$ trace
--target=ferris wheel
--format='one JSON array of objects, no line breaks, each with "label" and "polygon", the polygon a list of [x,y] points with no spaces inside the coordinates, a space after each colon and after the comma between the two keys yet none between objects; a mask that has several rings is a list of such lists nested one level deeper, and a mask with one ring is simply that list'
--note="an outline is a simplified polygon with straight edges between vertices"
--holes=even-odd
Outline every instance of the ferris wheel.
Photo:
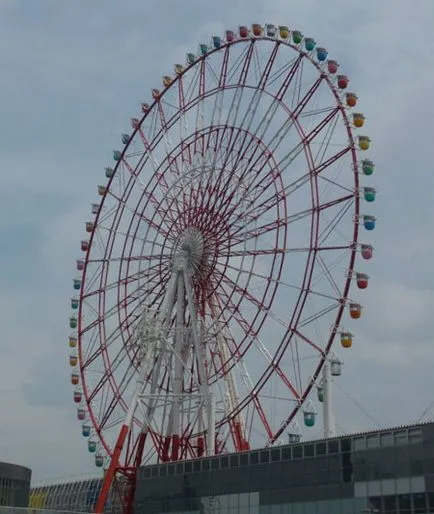
[{"label": "ferris wheel", "polygon": [[99,202],[92,205],[92,217],[86,224],[87,238],[80,242],[84,256],[75,262],[80,275],[73,282],[77,294],[71,301],[70,363],[78,418],[97,466],[107,468],[102,497],[116,474],[121,473],[133,482],[137,468],[146,463],[182,460],[274,444],[300,413],[306,426],[314,425],[316,413],[310,394],[320,380],[321,370],[337,337],[345,349],[352,345],[352,335],[344,324],[361,316],[362,305],[349,294],[354,281],[360,290],[368,286],[368,275],[354,266],[358,255],[369,261],[374,247],[358,240],[359,230],[373,231],[377,220],[364,208],[376,198],[375,188],[360,183],[360,177],[373,175],[374,163],[360,154],[370,148],[370,138],[353,132],[364,126],[364,115],[353,111],[358,96],[347,91],[349,79],[338,71],[339,66],[315,40],[285,26],[253,24],[200,45],[196,53],[187,53],[186,64],[175,64],[174,75],[164,76],[162,89],[153,89],[148,103],[142,103],[140,116],[132,119],[130,133],[121,135],[122,148],[113,152],[114,165],[105,168],[106,182],[98,186]]}]

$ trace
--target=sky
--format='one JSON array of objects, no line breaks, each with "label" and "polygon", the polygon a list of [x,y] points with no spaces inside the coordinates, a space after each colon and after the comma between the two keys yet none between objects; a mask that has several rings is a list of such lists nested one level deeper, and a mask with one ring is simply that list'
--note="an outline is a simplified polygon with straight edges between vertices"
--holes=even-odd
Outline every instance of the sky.
[{"label": "sky", "polygon": [[[81,436],[72,397],[67,347],[69,304],[75,260],[96,189],[121,134],[129,129],[129,121],[167,72],[202,41],[229,28],[256,22],[286,24],[316,38],[342,65],[360,99],[359,108],[367,116],[366,131],[372,139],[376,172],[373,179],[378,192],[375,213],[379,224],[371,239],[375,247],[375,259],[365,265],[372,281],[363,296],[364,314],[354,328],[355,338],[353,349],[339,352],[344,361],[344,371],[333,390],[337,427],[343,433],[418,421],[433,401],[434,379],[434,269],[432,265],[434,210],[431,193],[434,189],[433,146],[434,36],[432,30],[434,7],[432,0],[367,0],[357,3],[340,0],[267,1],[247,0],[213,2],[137,0],[0,0],[0,157],[0,324],[0,459],[32,467],[34,482],[97,473]],[[434,415],[432,407],[423,419]]]}]

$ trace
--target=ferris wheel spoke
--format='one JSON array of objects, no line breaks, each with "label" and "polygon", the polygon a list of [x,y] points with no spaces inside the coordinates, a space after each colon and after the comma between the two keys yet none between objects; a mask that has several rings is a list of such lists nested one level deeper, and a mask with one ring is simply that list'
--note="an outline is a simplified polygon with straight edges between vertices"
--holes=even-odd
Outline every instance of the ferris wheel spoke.
[{"label": "ferris wheel spoke", "polygon": [[323,245],[330,236],[336,229],[339,223],[348,211],[352,204],[352,202],[347,202],[349,203],[344,204],[342,208],[338,212],[331,221],[329,225],[323,229],[319,235],[318,240],[318,244]]},{"label": "ferris wheel spoke", "polygon": [[308,318],[302,319],[301,319],[298,325],[301,329],[302,328],[310,324],[315,321],[331,312],[339,307],[339,303],[335,303],[333,304],[328,306],[322,309],[316,313],[307,317]]},{"label": "ferris wheel spoke", "polygon": [[[187,137],[187,133],[188,129],[187,120],[185,115],[186,107],[186,103],[184,91],[184,76],[180,75],[178,79],[178,107],[180,115],[180,120],[179,127],[181,143],[181,149],[180,153],[181,157],[181,169],[184,169],[184,166],[191,166],[192,158],[189,145],[186,145],[185,140]],[[180,177],[180,173],[178,168],[176,164],[176,173],[178,177]]]},{"label": "ferris wheel spoke", "polygon": [[140,261],[148,262],[156,260],[159,261],[170,258],[169,254],[151,254],[147,255],[138,255],[110,257],[98,259],[90,258],[88,260],[88,264],[112,263],[121,262],[142,262]]},{"label": "ferris wheel spoke", "polygon": [[[240,69],[241,69],[237,83],[232,85],[231,89],[234,89],[234,93],[225,124],[225,126],[236,126],[236,121],[238,117],[243,95],[243,89],[246,84],[247,76],[253,54],[254,40],[251,40],[242,63],[234,69],[234,73]],[[233,145],[235,144],[234,137],[234,131],[231,131],[229,138],[228,145],[229,151],[226,155],[231,155],[234,148]],[[222,166],[223,170],[227,166],[228,162],[226,157]],[[229,77],[229,84],[234,77],[231,74]]]},{"label": "ferris wheel spoke", "polygon": [[[242,300],[240,302],[245,298],[257,309],[269,315],[271,319],[275,321],[286,330],[289,328],[287,323],[274,313],[271,309],[271,305],[267,306],[263,305],[262,301],[257,298],[247,291],[247,288],[242,288],[231,279],[221,274],[221,286],[225,292],[225,294],[232,303],[232,297],[236,292]],[[225,283],[233,292],[229,297],[222,283]],[[267,291],[273,280],[267,280]],[[237,312],[239,309],[239,304],[234,308]],[[279,283],[274,282],[276,286]],[[252,276],[258,276],[254,275],[252,272]]]},{"label": "ferris wheel spoke", "polygon": [[[134,179],[138,181],[141,188],[142,193],[148,200],[154,208],[156,214],[160,210],[162,200],[166,205],[166,212],[169,219],[173,221],[173,214],[168,199],[171,199],[177,207],[176,197],[171,197],[171,187],[174,185],[167,182],[165,174],[160,171],[160,167],[157,163],[156,159],[152,155],[152,150],[146,150],[151,154],[150,158],[153,165],[154,175],[156,179],[156,186],[159,187],[163,194],[163,198],[159,202],[153,191],[146,190],[146,185],[140,179],[138,174],[141,170],[134,172]],[[177,177],[181,175],[176,164],[177,163],[171,159],[169,150],[167,148],[168,163],[171,173],[174,172]],[[135,214],[137,211],[131,211]],[[162,219],[163,223],[166,220]]]},{"label": "ferris wheel spoke", "polygon": [[293,330],[294,335],[301,339],[303,341],[311,347],[321,355],[324,355],[324,351],[321,347],[316,344],[300,330],[299,331],[298,327],[294,329]]},{"label": "ferris wheel spoke", "polygon": [[[110,380],[113,378],[113,375],[116,370],[126,359],[128,354],[121,347],[115,357],[113,366],[110,373],[105,373],[101,378],[96,384],[93,389],[88,396],[88,401],[92,402],[104,387],[104,386],[109,385]],[[105,348],[99,347],[93,354],[89,356],[83,364],[83,369],[88,369],[93,362],[107,349]],[[120,357],[119,361],[116,360]]]},{"label": "ferris wheel spoke", "polygon": [[[147,217],[144,213],[144,211],[139,214],[137,211],[131,209],[127,204],[125,200],[115,195],[109,191],[109,194],[121,205],[128,211],[135,216],[137,216],[142,220],[147,222],[149,226],[154,229],[157,233],[166,237],[170,237],[170,233],[166,230],[162,228],[162,224],[168,223],[162,217],[159,224],[152,220]],[[161,206],[155,202],[155,198],[151,195],[153,199],[151,201],[155,209]],[[113,232],[113,227],[98,227]],[[127,237],[132,237],[128,234],[121,234]],[[159,211],[155,210],[155,213]],[[167,230],[169,227],[167,224]]]},{"label": "ferris wheel spoke", "polygon": [[105,309],[103,317],[100,317],[95,320],[89,325],[82,329],[82,333],[84,333],[88,330],[92,329],[96,325],[105,322],[118,313],[120,309],[127,309],[131,304],[140,300],[140,296],[142,296],[137,293],[143,293],[143,289],[146,287],[149,291],[149,284],[151,284],[157,275],[149,275],[146,285],[141,285],[123,297],[121,301],[115,302],[113,306]]},{"label": "ferris wheel spoke", "polygon": [[[228,294],[221,282],[219,286],[228,300],[226,307],[228,309],[230,304],[234,313],[234,317],[237,321],[251,337],[252,341],[256,348],[263,357],[267,363],[274,371],[294,396],[297,399],[301,396],[288,379],[280,367],[279,364],[280,359],[277,360],[269,351],[257,334],[252,330],[251,325],[240,312],[239,305],[235,305],[232,299],[233,294]],[[266,309],[271,314],[271,310],[267,309],[256,299],[250,294],[248,294],[249,298],[255,305],[258,309],[262,310]],[[231,280],[229,285],[235,289],[238,289],[238,293],[243,292],[243,291],[240,287],[235,288],[231,282]],[[273,319],[277,318],[276,321],[280,321],[278,317],[273,317]],[[288,325],[284,326],[288,331]],[[245,290],[243,294],[247,294]],[[247,332],[247,327],[249,327]]]},{"label": "ferris wheel spoke", "polygon": [[[327,246],[311,248],[312,247],[304,247],[282,248],[256,248],[253,250],[245,249],[237,251],[233,250],[227,253],[227,256],[232,257],[255,256],[259,256],[279,254],[303,253],[315,251],[320,252],[347,250],[352,249],[352,245],[348,244],[347,245],[337,246]],[[233,269],[239,269],[238,267]]]},{"label": "ferris wheel spoke", "polygon": [[[117,289],[120,285],[124,285],[133,281],[148,278],[153,275],[153,272],[157,273],[160,265],[160,261],[155,264],[145,269],[147,270],[141,270],[123,278],[120,284],[118,278],[114,282],[110,282],[104,285],[95,290],[89,292],[85,294],[83,294],[82,299],[86,299],[92,296],[100,294],[104,292],[106,293],[113,289]],[[169,259],[170,255],[166,257]]]},{"label": "ferris wheel spoke", "polygon": [[[325,126],[329,123],[331,118],[335,117],[338,111],[334,110],[313,129],[307,134],[303,136],[299,143],[293,148],[278,162],[278,167],[283,174],[300,154],[306,151],[306,147],[308,147]],[[287,132],[287,130],[276,142],[270,151],[276,151],[284,139]],[[310,172],[318,174],[320,169],[322,172],[327,166],[319,167],[315,168],[313,163],[309,163]],[[333,159],[328,165],[332,164],[334,161]]]},{"label": "ferris wheel spoke", "polygon": [[[333,155],[325,161],[317,165],[314,170],[308,172],[298,177],[293,181],[286,185],[283,192],[285,195],[287,197],[292,194],[299,190],[303,186],[310,183],[312,176],[317,176],[322,177],[321,173],[323,172],[337,161],[347,154],[351,150],[351,146],[349,146]],[[342,188],[347,191],[351,191],[350,189],[344,188],[340,185],[336,183],[336,185]],[[286,167],[280,171],[285,171]],[[265,205],[268,199],[264,201]],[[269,198],[274,198],[274,194],[273,196]]]},{"label": "ferris wheel spoke", "polygon": [[[282,227],[306,218],[311,215],[314,209],[308,209],[299,213],[288,216],[286,218],[267,223],[249,230],[245,230],[245,226],[237,226],[237,228],[233,230],[232,237],[235,242],[240,242],[241,241],[245,243],[251,239],[255,239],[276,229],[278,230],[282,228]],[[237,238],[237,234],[241,234],[242,239]],[[240,223],[243,221],[240,218]]]},{"label": "ferris wheel spoke", "polygon": [[[251,39],[246,44],[247,47],[242,50],[237,60],[234,61],[234,62],[228,71],[228,83],[235,83],[239,86],[245,84],[247,78],[247,74],[253,54],[255,40]],[[238,75],[238,80],[235,79]]]},{"label": "ferris wheel spoke", "polygon": [[85,286],[82,290],[82,297],[86,299],[87,293],[87,291],[92,290],[92,289],[97,282],[98,282],[100,278],[100,274],[103,268],[103,262],[97,264],[96,268],[91,272],[91,270],[88,270],[88,275],[87,280],[85,284]]},{"label": "ferris wheel spoke", "polygon": [[[253,134],[253,137],[249,140],[248,145],[252,144],[253,140],[256,139],[262,140],[270,126],[274,115],[275,115],[279,106],[282,102],[294,78],[297,74],[300,65],[304,57],[300,54],[298,58],[294,62],[284,79],[276,95],[274,96],[272,101],[262,118]],[[286,134],[293,125],[292,116],[289,125],[285,133]],[[240,153],[241,154],[245,151],[244,147]],[[294,117],[298,113],[293,113]],[[308,96],[306,103],[310,98]],[[301,113],[302,109],[299,112]]]},{"label": "ferris wheel spoke", "polygon": [[339,288],[336,282],[331,273],[330,269],[325,263],[321,255],[317,255],[317,261],[322,269],[324,275],[328,281],[332,288],[338,296],[339,297],[341,293]]},{"label": "ferris wheel spoke", "polygon": [[[227,268],[232,270],[238,273],[242,273],[250,275],[253,277],[261,279],[268,283],[272,283],[279,286],[283,286],[301,292],[303,287],[293,284],[291,284],[282,280],[273,278],[256,272],[227,264]],[[309,293],[315,296],[335,301],[339,301],[340,293],[339,289],[337,290],[338,298],[321,292],[311,288],[309,289]],[[287,324],[283,324],[284,327],[287,328]]]}]

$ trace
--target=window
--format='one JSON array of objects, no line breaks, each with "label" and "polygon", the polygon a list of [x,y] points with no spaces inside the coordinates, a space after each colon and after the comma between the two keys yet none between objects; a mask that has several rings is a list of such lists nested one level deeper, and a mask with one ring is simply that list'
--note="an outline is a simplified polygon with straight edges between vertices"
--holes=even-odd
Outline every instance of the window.
[{"label": "window", "polygon": [[428,506],[426,505],[426,501],[425,494],[423,493],[419,493],[417,494],[413,494],[413,500],[414,510],[415,514],[421,514],[426,512],[430,512],[428,510]]},{"label": "window", "polygon": [[249,455],[247,453],[244,453],[240,454],[240,464],[241,466],[248,465],[248,459]]},{"label": "window", "polygon": [[273,462],[280,461],[280,449],[278,448],[276,448],[271,450],[271,461]]},{"label": "window", "polygon": [[258,452],[254,452],[250,454],[250,464],[258,464],[259,460]]},{"label": "window", "polygon": [[330,454],[334,454],[339,452],[339,448],[338,441],[334,440],[335,441],[329,441],[328,444],[328,453]]},{"label": "window", "polygon": [[227,456],[223,456],[222,458],[221,456],[221,465],[220,463],[221,468],[227,468],[229,465],[229,460]]},{"label": "window", "polygon": [[231,455],[230,458],[230,467],[238,467],[239,465],[239,456],[237,455]]},{"label": "window", "polygon": [[400,431],[398,431],[394,433],[394,435],[395,445],[400,446],[400,445],[404,445],[408,443],[408,435],[406,431],[404,430]]},{"label": "window", "polygon": [[422,442],[423,437],[422,436],[422,430],[419,428],[415,428],[413,429],[409,429],[408,434],[409,444],[414,444]]},{"label": "window", "polygon": [[379,435],[377,434],[373,434],[375,435],[371,435],[367,436],[366,440],[366,444],[368,449],[378,448],[380,444]]},{"label": "window", "polygon": [[295,446],[292,448],[293,458],[295,459],[299,459],[303,457],[303,447],[301,446]]},{"label": "window", "polygon": [[399,501],[399,510],[400,514],[412,513],[411,512],[411,499],[410,495],[399,495],[398,499]]},{"label": "window", "polygon": [[282,449],[282,460],[290,460],[291,458],[291,448],[290,448],[287,447]]},{"label": "window", "polygon": [[314,457],[314,445],[312,444],[306,444],[304,447],[304,457]]},{"label": "window", "polygon": [[261,452],[261,463],[268,463],[270,459],[270,452],[268,450],[264,450],[262,451]]},{"label": "window", "polygon": [[366,448],[366,443],[365,438],[363,435],[362,437],[358,437],[354,438],[353,442],[355,451],[364,451]]},{"label": "window", "polygon": [[177,463],[176,466],[176,474],[180,474],[180,475],[184,473],[184,467],[183,463]]},{"label": "window", "polygon": [[208,460],[204,460],[202,464],[203,470],[206,471],[210,470],[210,461]]},{"label": "window", "polygon": [[380,433],[380,446],[383,447],[388,447],[393,446],[394,442],[393,435],[393,433],[391,432]]},{"label": "window", "polygon": [[192,469],[192,463],[187,461],[184,465],[185,473],[191,473]]},{"label": "window", "polygon": [[151,468],[151,476],[153,477],[157,477],[159,473],[158,474],[159,470],[157,466],[155,466]]},{"label": "window", "polygon": [[350,452],[351,450],[351,439],[347,438],[340,440],[341,450],[343,452]]},{"label": "window", "polygon": [[168,475],[171,476],[175,474],[175,466],[173,464],[169,464],[168,467]]},{"label": "window", "polygon": [[163,465],[161,466],[160,467],[160,476],[166,476],[167,474],[167,466]]},{"label": "window", "polygon": [[325,455],[326,453],[326,443],[324,442],[319,442],[321,443],[316,443],[316,455]]}]

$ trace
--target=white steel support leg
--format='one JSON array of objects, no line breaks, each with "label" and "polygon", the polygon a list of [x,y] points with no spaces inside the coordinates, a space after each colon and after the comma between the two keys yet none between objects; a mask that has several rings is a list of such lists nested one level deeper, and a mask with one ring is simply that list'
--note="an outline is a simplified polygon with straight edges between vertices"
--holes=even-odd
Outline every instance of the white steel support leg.
[{"label": "white steel support leg", "polygon": [[331,385],[330,366],[328,360],[326,360],[323,369],[323,389],[324,395],[323,408],[324,430],[324,438],[334,437],[335,431],[333,412],[332,398]]},{"label": "white steel support leg", "polygon": [[216,402],[216,398],[214,394],[210,394],[209,399],[209,403],[207,407],[207,413],[208,417],[207,421],[208,425],[207,438],[207,456],[213,456],[215,453],[215,416]]},{"label": "white steel support leg", "polygon": [[[174,392],[173,406],[171,414],[171,435],[180,435],[181,426],[180,423],[181,401],[183,373],[183,363],[181,359],[175,357],[172,361],[173,371],[173,394]],[[184,321],[185,317],[184,312],[185,308],[184,297],[185,296],[184,283],[182,272],[177,272],[177,287],[176,310],[176,323],[175,342],[176,354],[181,357],[183,353],[184,340],[185,334],[184,327],[185,323]]]},{"label": "white steel support leg", "polygon": [[[158,353],[158,357],[152,372],[151,387],[150,389],[151,395],[154,395],[157,388],[160,371],[164,355],[164,343],[170,322],[170,315],[172,311],[175,298],[176,282],[176,275],[173,274],[169,283],[168,289],[166,293],[164,305],[165,305],[165,311],[163,311],[163,318],[164,322],[163,329],[163,333],[159,335],[155,344],[155,349]],[[141,432],[146,433],[150,426],[154,414],[155,408],[156,398],[151,396],[147,408],[144,424]],[[137,402],[144,389],[144,384],[142,381],[142,388],[138,393]],[[150,359],[142,359],[149,364],[154,363],[154,358]],[[141,367],[145,367],[145,362],[141,362]]]},{"label": "white steel support leg", "polygon": [[188,307],[190,313],[191,327],[198,371],[199,387],[202,399],[202,406],[206,409],[205,416],[207,427],[207,456],[215,455],[215,399],[213,399],[208,386],[208,380],[205,362],[205,355],[203,351],[203,341],[200,340],[200,332],[198,329],[196,309],[194,303],[193,290],[187,270],[184,270],[184,281]]}]

